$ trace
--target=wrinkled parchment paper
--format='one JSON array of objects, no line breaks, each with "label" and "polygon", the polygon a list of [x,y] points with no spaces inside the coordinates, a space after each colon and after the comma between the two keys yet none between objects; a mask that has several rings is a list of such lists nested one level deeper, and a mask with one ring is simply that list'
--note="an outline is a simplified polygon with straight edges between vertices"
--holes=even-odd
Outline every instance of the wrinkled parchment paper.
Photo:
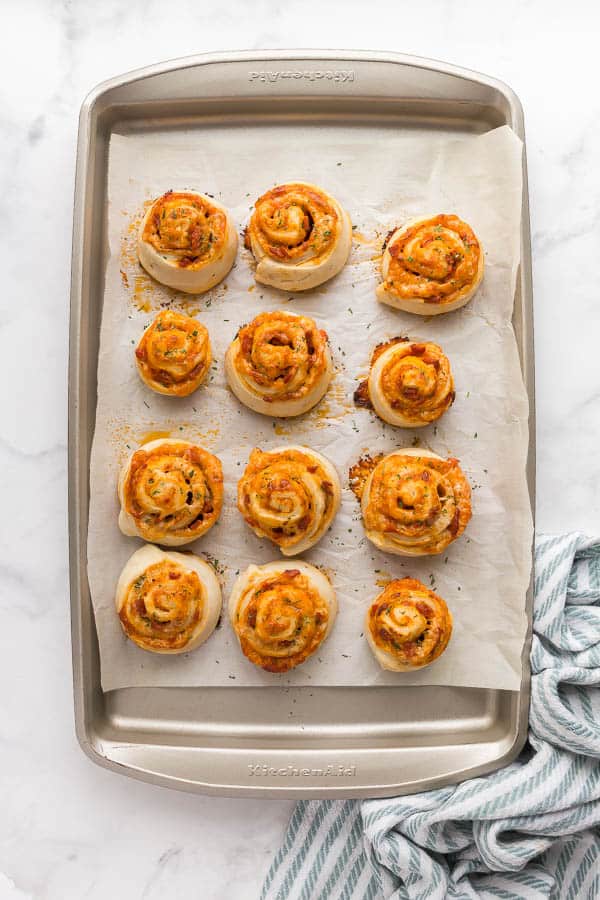
[{"label": "wrinkled parchment paper", "polygon": [[[518,262],[521,203],[521,143],[507,127],[467,138],[377,126],[312,126],[302,139],[286,124],[255,124],[237,128],[217,126],[198,130],[113,134],[109,150],[108,255],[98,371],[98,405],[91,464],[91,494],[88,551],[89,578],[99,638],[103,689],[131,686],[440,684],[516,690],[520,684],[522,647],[526,630],[525,596],[530,574],[531,517],[525,477],[528,408],[511,321]],[[114,608],[114,590],[122,565],[142,543],[119,533],[116,488],[118,469],[131,450],[157,432],[198,442],[221,457],[225,476],[225,506],[219,524],[189,548],[213,562],[223,583],[224,610],[219,627],[205,645],[189,654],[168,657],[141,651],[123,636]],[[339,597],[339,615],[329,639],[308,662],[287,675],[268,675],[243,657],[225,612],[230,587],[239,570],[280,557],[277,548],[253,535],[236,509],[236,485],[254,445],[266,449],[288,442],[306,444],[327,455],[337,466],[344,488],[342,507],[330,533],[303,558],[326,569]],[[241,245],[233,271],[211,294],[195,299],[160,286],[141,270],[135,256],[135,233],[147,202],[168,189],[194,189],[214,195],[230,209],[241,232],[254,199],[274,184],[293,180],[308,180],[327,188],[349,211],[355,227],[351,261],[337,278],[312,292],[295,296],[255,285],[250,255]],[[473,489],[473,517],[465,534],[441,555],[412,561],[379,552],[364,537],[358,502],[348,488],[348,469],[366,450],[374,454],[417,444],[443,455],[457,455]],[[321,406],[297,420],[273,420],[248,411],[227,391],[223,370],[224,352],[240,326],[261,311],[281,308],[310,315],[329,333],[337,375]],[[389,229],[413,215],[453,211],[471,224],[486,250],[486,275],[475,300],[456,313],[425,319],[382,306],[374,299],[382,241]],[[378,343],[399,334],[440,343],[451,360],[458,392],[453,407],[436,425],[414,431],[390,427],[351,401],[358,377],[367,374],[371,349]],[[376,663],[362,634],[366,607],[390,579],[410,575],[420,579],[444,596],[454,616],[454,635],[446,652],[434,665],[414,674],[385,673]],[[163,398],[144,387],[134,365],[134,346],[157,310],[167,304],[197,316],[209,329],[214,355],[210,382],[187,399]]]}]

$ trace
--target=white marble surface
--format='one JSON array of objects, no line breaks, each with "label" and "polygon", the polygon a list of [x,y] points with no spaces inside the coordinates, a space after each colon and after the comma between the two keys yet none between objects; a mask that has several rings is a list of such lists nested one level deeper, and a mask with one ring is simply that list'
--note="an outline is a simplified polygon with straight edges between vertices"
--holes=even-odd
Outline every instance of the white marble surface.
[{"label": "white marble surface", "polygon": [[129,781],[93,766],[78,749],[73,730],[69,636],[66,524],[66,375],[71,212],[78,107],[95,83],[128,69],[201,50],[301,46],[391,49],[444,59],[500,77],[513,86],[524,103],[528,139],[534,258],[538,409],[538,527],[545,530],[600,530],[600,481],[596,476],[600,434],[600,311],[596,277],[600,223],[600,94],[596,88],[599,9],[592,0],[553,5],[541,0],[429,0],[425,13],[414,3],[373,0],[223,2],[219,5],[183,0],[171,5],[157,0],[106,0],[99,4],[53,0],[16,0],[0,4],[0,28],[5,37],[0,63],[2,140],[0,150],[3,205],[1,366],[0,473],[4,510],[0,542],[1,609],[0,654],[5,683],[1,721],[0,898],[121,900],[254,897],[292,805],[288,802],[237,801],[189,796]]}]

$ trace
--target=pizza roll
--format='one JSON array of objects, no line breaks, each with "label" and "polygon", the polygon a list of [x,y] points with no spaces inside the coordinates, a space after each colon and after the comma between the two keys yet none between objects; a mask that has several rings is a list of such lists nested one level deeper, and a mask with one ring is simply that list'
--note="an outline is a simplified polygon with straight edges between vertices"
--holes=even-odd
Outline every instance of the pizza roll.
[{"label": "pizza roll", "polygon": [[139,231],[137,248],[139,261],[145,270],[160,283],[177,290],[192,294],[201,294],[216,286],[228,274],[235,260],[238,239],[234,223],[228,211],[216,200],[200,193],[167,191],[164,195],[155,200],[146,212]]},{"label": "pizza roll", "polygon": [[463,533],[471,516],[471,492],[470,487],[456,459],[445,459],[425,449],[408,448],[390,453],[370,467],[370,471],[358,492],[360,496],[364,524],[367,536],[380,550],[404,556],[418,556],[438,554]]},{"label": "pizza roll", "polygon": [[438,658],[446,649],[452,633],[452,616],[444,600],[416,579],[402,578],[389,583],[368,609],[365,621],[365,636],[376,658],[382,668],[393,671],[412,671],[427,666]]},{"label": "pizza roll", "polygon": [[118,488],[120,504],[119,527],[126,536],[138,536],[147,541],[168,546],[178,546],[192,542],[207,532],[220,517],[223,499],[223,476],[221,464],[218,458],[201,447],[185,440],[159,439],[148,442],[132,453],[120,474]]},{"label": "pizza roll", "polygon": [[413,342],[406,338],[395,338],[376,347],[372,355],[369,378],[360,384],[354,396],[356,404],[372,407],[380,418],[392,425],[413,428],[425,426],[439,419],[454,401],[455,395],[453,377],[449,361],[439,345],[431,342]]},{"label": "pizza roll", "polygon": [[331,195],[317,186],[302,181],[276,186],[258,199],[246,232],[246,246],[252,251],[257,263],[255,277],[258,282],[287,291],[301,291],[316,287],[336,275],[344,266],[349,256],[352,240],[352,225],[349,215]]},{"label": "pizza roll", "polygon": [[327,530],[339,508],[341,497],[341,488],[338,474],[330,461],[315,451],[299,446],[291,445],[264,452],[259,449],[252,450],[247,468],[238,484],[238,508],[257,536],[267,538],[279,546],[285,557],[304,552],[318,542]]},{"label": "pizza roll", "polygon": [[326,332],[322,331],[311,318],[282,311],[260,313],[252,322],[242,327],[227,351],[225,359],[225,371],[229,386],[238,399],[252,410],[273,417],[290,417],[305,413],[319,402],[327,390],[333,375],[333,366]]},{"label": "pizza roll", "polygon": [[483,277],[484,255],[478,240],[471,227],[454,215],[438,215],[433,217],[414,219],[392,233],[386,244],[382,260],[383,281],[377,288],[377,299],[383,303],[404,311],[426,316],[442,314],[463,307],[474,295]]},{"label": "pizza roll", "polygon": [[294,567],[283,561],[258,566],[252,565],[235,580],[229,602],[230,620],[244,654],[251,662],[267,671],[277,673],[287,672],[302,663],[315,652],[330,632],[337,613],[337,602],[334,590],[327,577],[318,569],[304,562],[294,562]]},{"label": "pizza roll", "polygon": [[207,328],[197,320],[181,313],[165,309],[160,312],[144,332],[135,351],[136,365],[141,378],[148,387],[158,393],[172,396],[185,397],[193,393],[206,378],[212,361],[210,340]]},{"label": "pizza roll", "polygon": [[204,642],[213,632],[219,619],[222,603],[220,586],[214,570],[207,562],[190,553],[166,552],[148,543],[133,554],[124,567],[118,581],[115,599],[118,616],[125,635],[142,649],[162,654],[175,654],[190,651]]}]

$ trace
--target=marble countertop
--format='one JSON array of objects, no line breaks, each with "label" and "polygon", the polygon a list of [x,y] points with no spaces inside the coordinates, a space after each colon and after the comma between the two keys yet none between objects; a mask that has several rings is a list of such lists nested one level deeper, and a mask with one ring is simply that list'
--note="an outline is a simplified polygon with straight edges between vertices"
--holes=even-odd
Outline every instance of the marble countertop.
[{"label": "marble countertop", "polygon": [[597,477],[600,377],[598,290],[595,281],[600,203],[600,94],[595,90],[599,7],[581,0],[551,8],[542,1],[430,0],[424,15],[414,3],[346,0],[254,1],[251,12],[242,0],[208,7],[193,0],[178,0],[175,15],[159,0],[106,0],[101,4],[72,3],[68,0],[24,0],[2,6],[0,29],[9,36],[0,61],[3,74],[1,173],[4,208],[2,349],[3,416],[0,422],[0,464],[5,513],[0,540],[0,601],[5,622],[0,638],[5,684],[1,725],[0,898],[119,900],[254,897],[290,812],[292,802],[216,799],[182,794],[131,781],[93,766],[79,750],[73,728],[68,600],[66,420],[68,306],[72,200],[78,109],[89,88],[110,76],[157,61],[206,50],[297,46],[385,48],[443,59],[499,77],[515,88],[525,108],[529,160],[535,296],[538,422],[538,529],[600,531],[600,481]]}]

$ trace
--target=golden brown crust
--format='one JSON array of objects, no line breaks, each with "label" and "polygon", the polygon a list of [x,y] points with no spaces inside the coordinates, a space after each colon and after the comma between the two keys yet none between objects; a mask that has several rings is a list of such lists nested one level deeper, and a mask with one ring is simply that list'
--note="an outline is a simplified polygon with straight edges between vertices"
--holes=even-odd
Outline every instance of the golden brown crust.
[{"label": "golden brown crust", "polygon": [[223,476],[221,464],[218,458],[201,447],[187,442],[165,440],[150,449],[141,448],[133,453],[120,486],[120,496],[123,510],[135,524],[137,533],[147,541],[165,544],[167,539],[175,539],[180,543],[189,542],[205,534],[219,518],[223,500]]},{"label": "golden brown crust", "polygon": [[410,339],[406,336],[396,336],[378,344],[374,349],[371,356],[370,363],[371,368],[383,354],[389,349],[399,344],[409,343]]},{"label": "golden brown crust", "polygon": [[[408,342],[409,338],[405,336],[396,336],[384,342],[379,343],[372,352],[370,362],[370,368],[372,368],[382,354],[388,349],[398,344]],[[372,405],[369,393],[369,380],[368,378],[361,381],[354,393],[353,398],[356,405],[366,408],[372,408]]]},{"label": "golden brown crust", "polygon": [[444,600],[416,579],[402,578],[390,582],[369,608],[366,623],[369,643],[382,666],[400,671],[422,668],[437,659],[446,649],[452,633],[452,617]]},{"label": "golden brown crust", "polygon": [[370,377],[360,386],[355,395],[355,402],[364,405],[364,393],[368,396],[369,403],[383,420],[402,427],[418,427],[430,424],[440,418],[452,404],[455,397],[454,382],[449,360],[438,344],[431,342],[419,342],[401,338],[395,338],[385,343],[378,345],[372,354]]},{"label": "golden brown crust", "polygon": [[372,409],[372,405],[369,394],[369,390],[368,379],[365,379],[360,382],[353,395],[353,398],[355,405],[363,408]]},{"label": "golden brown crust", "polygon": [[424,304],[441,305],[454,303],[472,291],[480,276],[480,264],[482,252],[479,242],[470,226],[456,216],[443,214],[419,221],[412,226],[395,232],[399,238],[392,236],[385,251],[389,256],[389,265],[383,286],[386,291],[402,299],[419,300]]},{"label": "golden brown crust", "polygon": [[301,552],[316,543],[327,529],[339,506],[340,490],[337,474],[328,460],[313,452],[292,446],[266,452],[257,448],[252,451],[248,464],[238,484],[238,508],[248,524],[259,536],[266,537],[288,554]]},{"label": "golden brown crust", "polygon": [[243,653],[251,662],[267,671],[277,673],[286,672],[304,662],[319,646],[327,633],[330,613],[328,603],[307,576],[297,568],[290,568],[278,573],[267,573],[264,580],[251,582],[249,588],[238,601],[234,624]]},{"label": "golden brown crust", "polygon": [[288,291],[304,291],[312,289],[333,277],[342,269],[348,258],[352,243],[352,227],[349,215],[335,198],[315,184],[293,182],[273,188],[258,199],[245,234],[245,245],[251,250],[256,262],[255,277],[257,282]]},{"label": "golden brown crust", "polygon": [[162,310],[144,332],[135,351],[136,364],[141,377],[145,384],[158,393],[180,397],[187,396],[197,389],[207,376],[212,359],[209,335],[205,326],[197,320],[178,312],[170,310]]},{"label": "golden brown crust", "polygon": [[163,561],[151,565],[129,585],[119,611],[119,618],[125,634],[142,649],[158,652],[173,652],[183,649],[190,643],[202,619],[206,600],[204,588],[197,572],[186,569],[166,556]]},{"label": "golden brown crust", "polygon": [[349,474],[349,481],[351,489],[359,501],[362,500],[365,485],[370,475],[376,466],[383,458],[383,454],[379,454],[372,458],[369,454],[365,454],[354,465],[350,467]]},{"label": "golden brown crust", "polygon": [[226,241],[228,223],[226,214],[222,209],[211,203],[208,197],[196,193],[168,191],[152,203],[151,213],[147,216],[141,239],[152,246],[158,252],[167,252],[171,258],[175,258],[179,268],[199,269],[223,255]]},{"label": "golden brown crust", "polygon": [[471,516],[471,494],[470,487],[456,458],[442,459],[432,454],[417,451],[413,454],[400,451],[386,456],[375,466],[364,487],[362,498],[363,520],[368,537],[387,551],[408,555],[425,555],[439,553],[463,533]]},{"label": "golden brown crust", "polygon": [[288,183],[273,188],[257,199],[247,232],[247,240],[251,246],[256,241],[265,254],[277,261],[303,261],[307,259],[317,261],[331,252],[343,224],[334,205],[327,194],[314,187],[299,183]]},{"label": "golden brown crust", "polygon": [[254,320],[240,329],[237,338],[239,343],[233,364],[240,379],[268,403],[300,400],[311,393],[327,372],[329,365],[328,337],[325,331],[319,329],[314,321],[308,317],[277,311],[259,314]]}]

